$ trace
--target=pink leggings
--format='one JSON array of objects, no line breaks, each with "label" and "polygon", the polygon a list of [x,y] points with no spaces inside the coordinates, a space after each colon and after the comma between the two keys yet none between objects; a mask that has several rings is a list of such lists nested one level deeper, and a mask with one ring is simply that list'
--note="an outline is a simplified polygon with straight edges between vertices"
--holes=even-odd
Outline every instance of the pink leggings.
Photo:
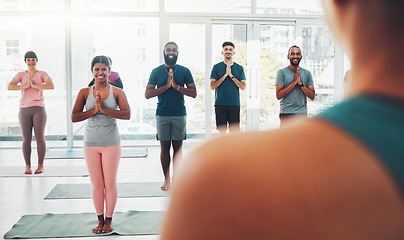
[{"label": "pink leggings", "polygon": [[104,200],[105,198],[106,213],[106,217],[112,217],[117,200],[117,187],[116,182],[117,174],[121,153],[121,146],[119,144],[114,146],[100,147],[94,147],[84,146],[84,151],[86,162],[93,188],[93,201],[97,215],[104,214]]}]

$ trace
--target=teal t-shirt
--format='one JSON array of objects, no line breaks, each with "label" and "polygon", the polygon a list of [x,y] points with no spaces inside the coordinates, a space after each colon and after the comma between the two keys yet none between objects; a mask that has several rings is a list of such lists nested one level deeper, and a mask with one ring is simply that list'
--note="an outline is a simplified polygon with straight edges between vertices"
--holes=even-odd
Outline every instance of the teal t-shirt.
[{"label": "teal t-shirt", "polygon": [[[184,95],[172,87],[167,90],[158,96],[158,102],[156,111],[156,115],[161,116],[186,116],[186,110],[185,106]],[[148,83],[155,86],[157,85],[157,88],[161,87],[167,84],[168,77],[168,73],[171,68],[164,67],[166,65],[162,65],[152,70]],[[177,85],[184,87],[185,85],[194,83],[192,75],[189,69],[180,65],[176,65],[172,68],[173,70],[174,80]]]},{"label": "teal t-shirt", "polygon": [[352,136],[365,146],[369,151],[375,155],[390,173],[397,184],[403,195],[404,193],[404,101],[383,96],[377,95],[361,95],[336,105],[320,113],[317,117],[325,120],[335,125]]},{"label": "teal t-shirt", "polygon": [[[240,99],[239,88],[228,75],[220,86],[215,89],[215,105],[224,106],[240,106]],[[223,61],[214,65],[212,69],[210,78],[217,80],[221,78],[226,72],[227,65]],[[245,75],[243,67],[237,63],[233,62],[231,69],[232,74],[236,79],[241,80],[246,80]]]},{"label": "teal t-shirt", "polygon": [[[280,113],[286,114],[297,113],[307,113],[307,96],[303,92],[300,86],[296,85],[288,94],[281,99],[280,104]],[[285,87],[289,86],[294,80],[295,72],[291,70],[289,66],[282,69],[278,70],[276,78],[276,82],[275,85],[281,85]],[[309,71],[305,69],[300,67],[301,76],[301,80],[304,86],[314,86],[312,75]]]}]

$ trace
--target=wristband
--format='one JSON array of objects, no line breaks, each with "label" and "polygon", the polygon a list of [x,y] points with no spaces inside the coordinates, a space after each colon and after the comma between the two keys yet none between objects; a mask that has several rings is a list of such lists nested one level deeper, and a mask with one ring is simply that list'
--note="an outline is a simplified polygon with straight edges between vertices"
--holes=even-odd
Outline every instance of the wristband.
[{"label": "wristband", "polygon": [[180,87],[180,85],[177,85],[177,91],[179,91]]}]

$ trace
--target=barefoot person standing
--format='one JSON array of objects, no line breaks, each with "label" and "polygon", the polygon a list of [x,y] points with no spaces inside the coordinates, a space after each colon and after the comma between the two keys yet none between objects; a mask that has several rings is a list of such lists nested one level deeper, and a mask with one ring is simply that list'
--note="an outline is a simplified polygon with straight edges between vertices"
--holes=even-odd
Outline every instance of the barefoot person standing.
[{"label": "barefoot person standing", "polygon": [[177,44],[173,42],[166,43],[163,51],[165,63],[153,69],[146,87],[145,94],[146,99],[158,96],[158,102],[156,112],[157,141],[159,139],[161,148],[160,159],[165,180],[161,187],[163,191],[169,190],[171,182],[170,167],[171,161],[170,150],[172,144],[173,152],[173,166],[176,159],[181,159],[181,151],[183,142],[186,138],[186,110],[184,96],[197,97],[197,90],[191,73],[189,69],[181,65],[177,64],[177,60],[179,52]]},{"label": "barefoot person standing", "polygon": [[[112,217],[117,199],[117,187],[116,182],[117,172],[121,154],[120,139],[116,119],[130,120],[130,108],[125,94],[122,89],[113,86],[108,83],[108,77],[111,70],[108,58],[104,56],[97,56],[92,60],[91,69],[95,82],[94,86],[84,88],[80,90],[72,112],[72,122],[79,122],[88,119],[85,132],[84,141],[84,150],[86,162],[93,187],[93,200],[98,219],[98,224],[93,230],[94,234],[112,232]],[[106,206],[105,220],[104,217],[104,202]]]},{"label": "barefoot person standing", "polygon": [[46,144],[44,135],[47,118],[47,116],[44,104],[43,90],[53,89],[54,86],[48,74],[44,71],[37,70],[36,66],[38,62],[38,59],[36,55],[33,51],[29,51],[24,55],[24,60],[29,69],[18,73],[11,81],[8,86],[8,90],[21,90],[21,95],[19,115],[19,122],[21,127],[23,140],[22,145],[23,154],[26,165],[25,174],[32,174],[31,165],[31,151],[32,129],[34,129],[36,144],[37,142],[38,166],[35,171],[35,174],[41,174],[44,170],[43,164],[46,151]]}]

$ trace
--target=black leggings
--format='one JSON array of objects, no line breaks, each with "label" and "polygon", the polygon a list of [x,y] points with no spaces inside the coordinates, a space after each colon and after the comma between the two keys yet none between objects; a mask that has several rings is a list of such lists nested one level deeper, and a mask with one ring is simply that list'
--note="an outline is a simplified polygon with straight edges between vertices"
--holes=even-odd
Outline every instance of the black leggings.
[{"label": "black leggings", "polygon": [[23,139],[22,146],[23,155],[25,160],[26,165],[31,165],[31,149],[32,133],[32,129],[34,129],[35,137],[37,145],[38,163],[42,165],[45,157],[46,149],[46,145],[44,135],[45,127],[47,119],[47,115],[44,107],[34,106],[32,107],[20,108],[19,115],[19,121],[22,132]]}]

